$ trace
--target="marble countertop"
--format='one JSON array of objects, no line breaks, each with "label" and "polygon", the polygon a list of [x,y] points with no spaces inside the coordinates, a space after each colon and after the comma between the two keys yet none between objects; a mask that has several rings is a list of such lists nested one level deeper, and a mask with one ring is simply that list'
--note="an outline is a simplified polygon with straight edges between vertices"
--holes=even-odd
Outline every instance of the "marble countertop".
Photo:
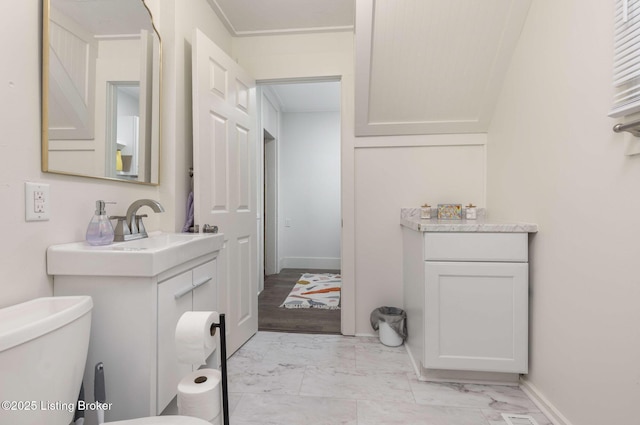
[{"label": "marble countertop", "polygon": [[401,208],[401,225],[422,232],[482,232],[505,233],[536,233],[538,229],[537,225],[532,223],[498,222],[485,219],[484,209],[478,209],[478,219],[474,220],[438,220],[437,218],[425,219],[420,219],[420,208]]}]

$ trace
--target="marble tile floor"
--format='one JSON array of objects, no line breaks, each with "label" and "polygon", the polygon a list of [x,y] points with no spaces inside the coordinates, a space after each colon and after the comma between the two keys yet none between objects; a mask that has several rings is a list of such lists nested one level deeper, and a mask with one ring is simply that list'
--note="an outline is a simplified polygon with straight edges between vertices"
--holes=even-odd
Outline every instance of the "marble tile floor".
[{"label": "marble tile floor", "polygon": [[451,425],[507,425],[500,413],[530,414],[540,425],[553,425],[518,387],[421,382],[417,380],[404,346],[386,347],[373,337],[350,337],[330,335],[259,332],[228,360],[231,425]]}]

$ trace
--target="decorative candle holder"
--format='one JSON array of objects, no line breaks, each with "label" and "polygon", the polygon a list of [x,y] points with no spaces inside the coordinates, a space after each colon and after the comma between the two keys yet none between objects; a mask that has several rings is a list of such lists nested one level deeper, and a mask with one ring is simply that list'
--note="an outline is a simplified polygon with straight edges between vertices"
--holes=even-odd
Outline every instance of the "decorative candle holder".
[{"label": "decorative candle holder", "polygon": [[425,204],[421,206],[421,219],[430,219],[431,217],[431,206],[427,204]]},{"label": "decorative candle holder", "polygon": [[467,220],[473,220],[477,219],[477,207],[470,203],[466,208],[466,212],[465,216]]}]

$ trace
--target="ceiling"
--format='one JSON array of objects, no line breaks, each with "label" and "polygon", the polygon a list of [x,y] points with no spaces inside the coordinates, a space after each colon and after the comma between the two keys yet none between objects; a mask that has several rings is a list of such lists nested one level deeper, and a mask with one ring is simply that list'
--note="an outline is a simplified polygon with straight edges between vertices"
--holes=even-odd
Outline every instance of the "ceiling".
[{"label": "ceiling", "polygon": [[300,83],[278,84],[269,84],[279,103],[281,112],[335,112],[340,111],[340,81],[334,81],[332,82],[312,82]]},{"label": "ceiling", "polygon": [[335,31],[353,31],[354,27],[355,0],[207,0],[210,5],[233,36],[248,36]]},{"label": "ceiling", "polygon": [[[355,0],[206,0],[233,36],[248,36],[337,31],[354,31]],[[140,29],[139,21],[149,23],[149,15],[141,1],[123,0],[52,0],[52,6],[58,9],[78,22],[83,22],[94,34],[107,35],[135,33]]]},{"label": "ceiling", "polygon": [[131,35],[139,35],[141,28],[153,31],[149,12],[141,1],[123,0],[51,0],[52,14],[57,10],[81,25],[85,29],[96,36]]}]

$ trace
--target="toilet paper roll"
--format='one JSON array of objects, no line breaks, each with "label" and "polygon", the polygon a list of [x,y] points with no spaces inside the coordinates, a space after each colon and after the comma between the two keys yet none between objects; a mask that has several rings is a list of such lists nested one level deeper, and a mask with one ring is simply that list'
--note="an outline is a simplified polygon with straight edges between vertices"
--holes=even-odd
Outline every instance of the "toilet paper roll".
[{"label": "toilet paper roll", "polygon": [[217,312],[205,311],[193,311],[191,312],[186,312],[182,315],[177,324],[175,334],[176,352],[177,358],[180,363],[190,364],[199,366],[206,364],[206,360],[216,348],[215,337],[211,335],[210,331],[211,325],[217,322],[219,315]]},{"label": "toilet paper roll", "polygon": [[218,370],[212,369],[201,369],[193,372],[184,377],[178,384],[177,403],[179,415],[191,416],[203,419],[207,421],[211,421],[220,413],[220,404],[221,400],[220,389],[221,374]]}]

